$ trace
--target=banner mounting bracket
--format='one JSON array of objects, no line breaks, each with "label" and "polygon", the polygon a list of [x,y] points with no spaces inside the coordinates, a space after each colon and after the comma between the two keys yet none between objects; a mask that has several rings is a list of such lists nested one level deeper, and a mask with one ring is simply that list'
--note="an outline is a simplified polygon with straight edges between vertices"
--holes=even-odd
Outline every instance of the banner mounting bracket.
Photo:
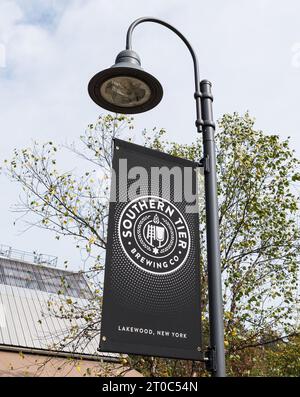
[{"label": "banner mounting bracket", "polygon": [[204,361],[205,361],[206,370],[210,371],[211,372],[215,372],[217,368],[216,367],[216,352],[215,347],[209,347],[205,353]]},{"label": "banner mounting bracket", "polygon": [[201,167],[203,167],[204,171],[205,172],[209,173],[210,172],[209,161],[209,156],[208,154],[200,160],[199,165]]}]

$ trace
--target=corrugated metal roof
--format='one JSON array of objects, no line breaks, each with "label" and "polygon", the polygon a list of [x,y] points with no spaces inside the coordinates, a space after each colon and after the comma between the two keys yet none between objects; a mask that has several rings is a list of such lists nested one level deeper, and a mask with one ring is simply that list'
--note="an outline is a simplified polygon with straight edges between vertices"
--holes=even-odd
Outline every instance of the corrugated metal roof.
[{"label": "corrugated metal roof", "polygon": [[[66,295],[76,302],[77,310],[82,313],[89,310],[89,299],[93,295],[82,273],[76,273],[6,258],[0,256],[0,345],[13,346],[30,349],[60,351],[76,354],[89,355],[95,355],[103,357],[119,357],[115,354],[97,352],[99,341],[99,321],[92,330],[86,331],[86,322],[81,317],[77,318],[66,319],[53,314],[66,309]],[[76,335],[80,334],[80,338],[72,338],[72,331]]]}]

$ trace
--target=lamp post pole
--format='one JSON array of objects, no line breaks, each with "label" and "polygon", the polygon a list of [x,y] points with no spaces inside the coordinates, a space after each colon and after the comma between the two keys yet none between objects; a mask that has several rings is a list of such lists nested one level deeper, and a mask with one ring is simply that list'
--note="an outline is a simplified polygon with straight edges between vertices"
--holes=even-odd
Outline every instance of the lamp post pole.
[{"label": "lamp post pole", "polygon": [[[220,256],[219,226],[217,192],[216,161],[214,135],[215,125],[213,121],[211,83],[206,80],[200,81],[198,58],[190,43],[181,32],[167,22],[151,17],[143,17],[134,21],[128,28],[126,39],[126,50],[122,51],[117,57],[115,65],[99,73],[92,78],[89,84],[89,93],[92,99],[100,106],[117,113],[139,113],[149,110],[158,104],[162,97],[162,88],[159,82],[151,75],[143,70],[140,65],[140,58],[132,49],[132,35],[135,28],[140,24],[146,22],[153,22],[164,26],[175,33],[185,44],[189,51],[193,60],[195,89],[194,96],[196,104],[196,127],[198,133],[202,133],[203,141],[203,155],[202,164],[204,168],[205,187],[207,245],[207,258],[209,302],[210,347],[208,360],[213,376],[222,377],[226,376],[225,367],[224,338],[222,292]],[[122,79],[126,77],[144,82],[152,88],[148,91],[149,101],[143,102],[138,93],[132,97],[128,98],[130,105],[127,103],[122,105],[122,101],[116,104],[113,98],[107,98],[102,90],[106,83],[114,78]]]},{"label": "lamp post pole", "polygon": [[219,225],[217,193],[216,161],[214,135],[215,125],[213,121],[212,106],[213,98],[211,92],[211,82],[204,80],[200,82],[201,98],[202,119],[203,151],[203,161],[205,180],[206,233],[207,245],[208,281],[209,303],[210,341],[210,351],[212,359],[212,366],[211,370],[214,376],[221,377],[225,376],[224,328],[223,321],[222,287],[221,278],[220,252],[219,229]]},{"label": "lamp post pole", "polygon": [[211,369],[213,376],[222,377],[226,376],[225,365],[224,337],[222,291],[221,276],[220,252],[218,207],[217,192],[216,161],[214,135],[215,125],[213,121],[212,104],[213,98],[211,92],[211,83],[206,80],[200,82],[198,58],[189,41],[175,28],[171,25],[155,18],[146,17],[138,19],[131,24],[127,32],[126,45],[126,50],[132,50],[131,40],[134,28],[141,23],[146,22],[153,22],[164,26],[171,30],[182,39],[190,51],[193,61],[194,71],[195,91],[194,96],[196,103],[196,127],[198,132],[202,132],[203,142],[203,160],[205,183],[205,194],[207,245],[208,291],[209,289],[209,313],[210,335],[210,353]]}]

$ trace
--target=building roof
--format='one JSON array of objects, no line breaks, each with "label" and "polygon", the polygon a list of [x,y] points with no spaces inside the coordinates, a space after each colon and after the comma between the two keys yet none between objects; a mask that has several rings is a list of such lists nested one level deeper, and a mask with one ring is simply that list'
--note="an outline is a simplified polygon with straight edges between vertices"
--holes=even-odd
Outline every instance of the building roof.
[{"label": "building roof", "polygon": [[[88,356],[111,359],[116,359],[119,355],[110,353],[101,353],[97,350],[99,343],[99,330],[100,322],[96,322],[93,329],[86,331],[86,323],[82,315],[68,319],[58,314],[68,310],[68,302],[74,303],[79,314],[90,310],[90,300],[92,292],[83,274],[54,268],[44,264],[31,263],[18,259],[8,257],[0,250],[0,348],[12,348],[20,350],[24,349],[33,351],[58,352],[71,355]],[[80,338],[71,336],[74,331],[74,335],[81,334]]]}]

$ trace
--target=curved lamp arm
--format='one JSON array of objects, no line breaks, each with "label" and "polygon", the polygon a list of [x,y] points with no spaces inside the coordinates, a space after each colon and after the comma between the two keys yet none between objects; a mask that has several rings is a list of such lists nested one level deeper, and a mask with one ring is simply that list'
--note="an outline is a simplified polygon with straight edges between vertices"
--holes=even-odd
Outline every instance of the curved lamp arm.
[{"label": "curved lamp arm", "polygon": [[135,27],[142,23],[147,22],[151,22],[159,24],[164,26],[175,33],[186,45],[191,55],[193,60],[194,70],[195,90],[194,97],[196,101],[196,110],[197,118],[195,123],[197,128],[197,132],[201,132],[203,123],[201,115],[201,95],[199,87],[200,82],[199,65],[198,59],[196,54],[193,48],[189,42],[181,32],[174,27],[168,23],[159,19],[150,17],[143,17],[134,21],[129,27],[127,32],[126,41],[126,49],[131,51],[132,47],[132,34]]}]

